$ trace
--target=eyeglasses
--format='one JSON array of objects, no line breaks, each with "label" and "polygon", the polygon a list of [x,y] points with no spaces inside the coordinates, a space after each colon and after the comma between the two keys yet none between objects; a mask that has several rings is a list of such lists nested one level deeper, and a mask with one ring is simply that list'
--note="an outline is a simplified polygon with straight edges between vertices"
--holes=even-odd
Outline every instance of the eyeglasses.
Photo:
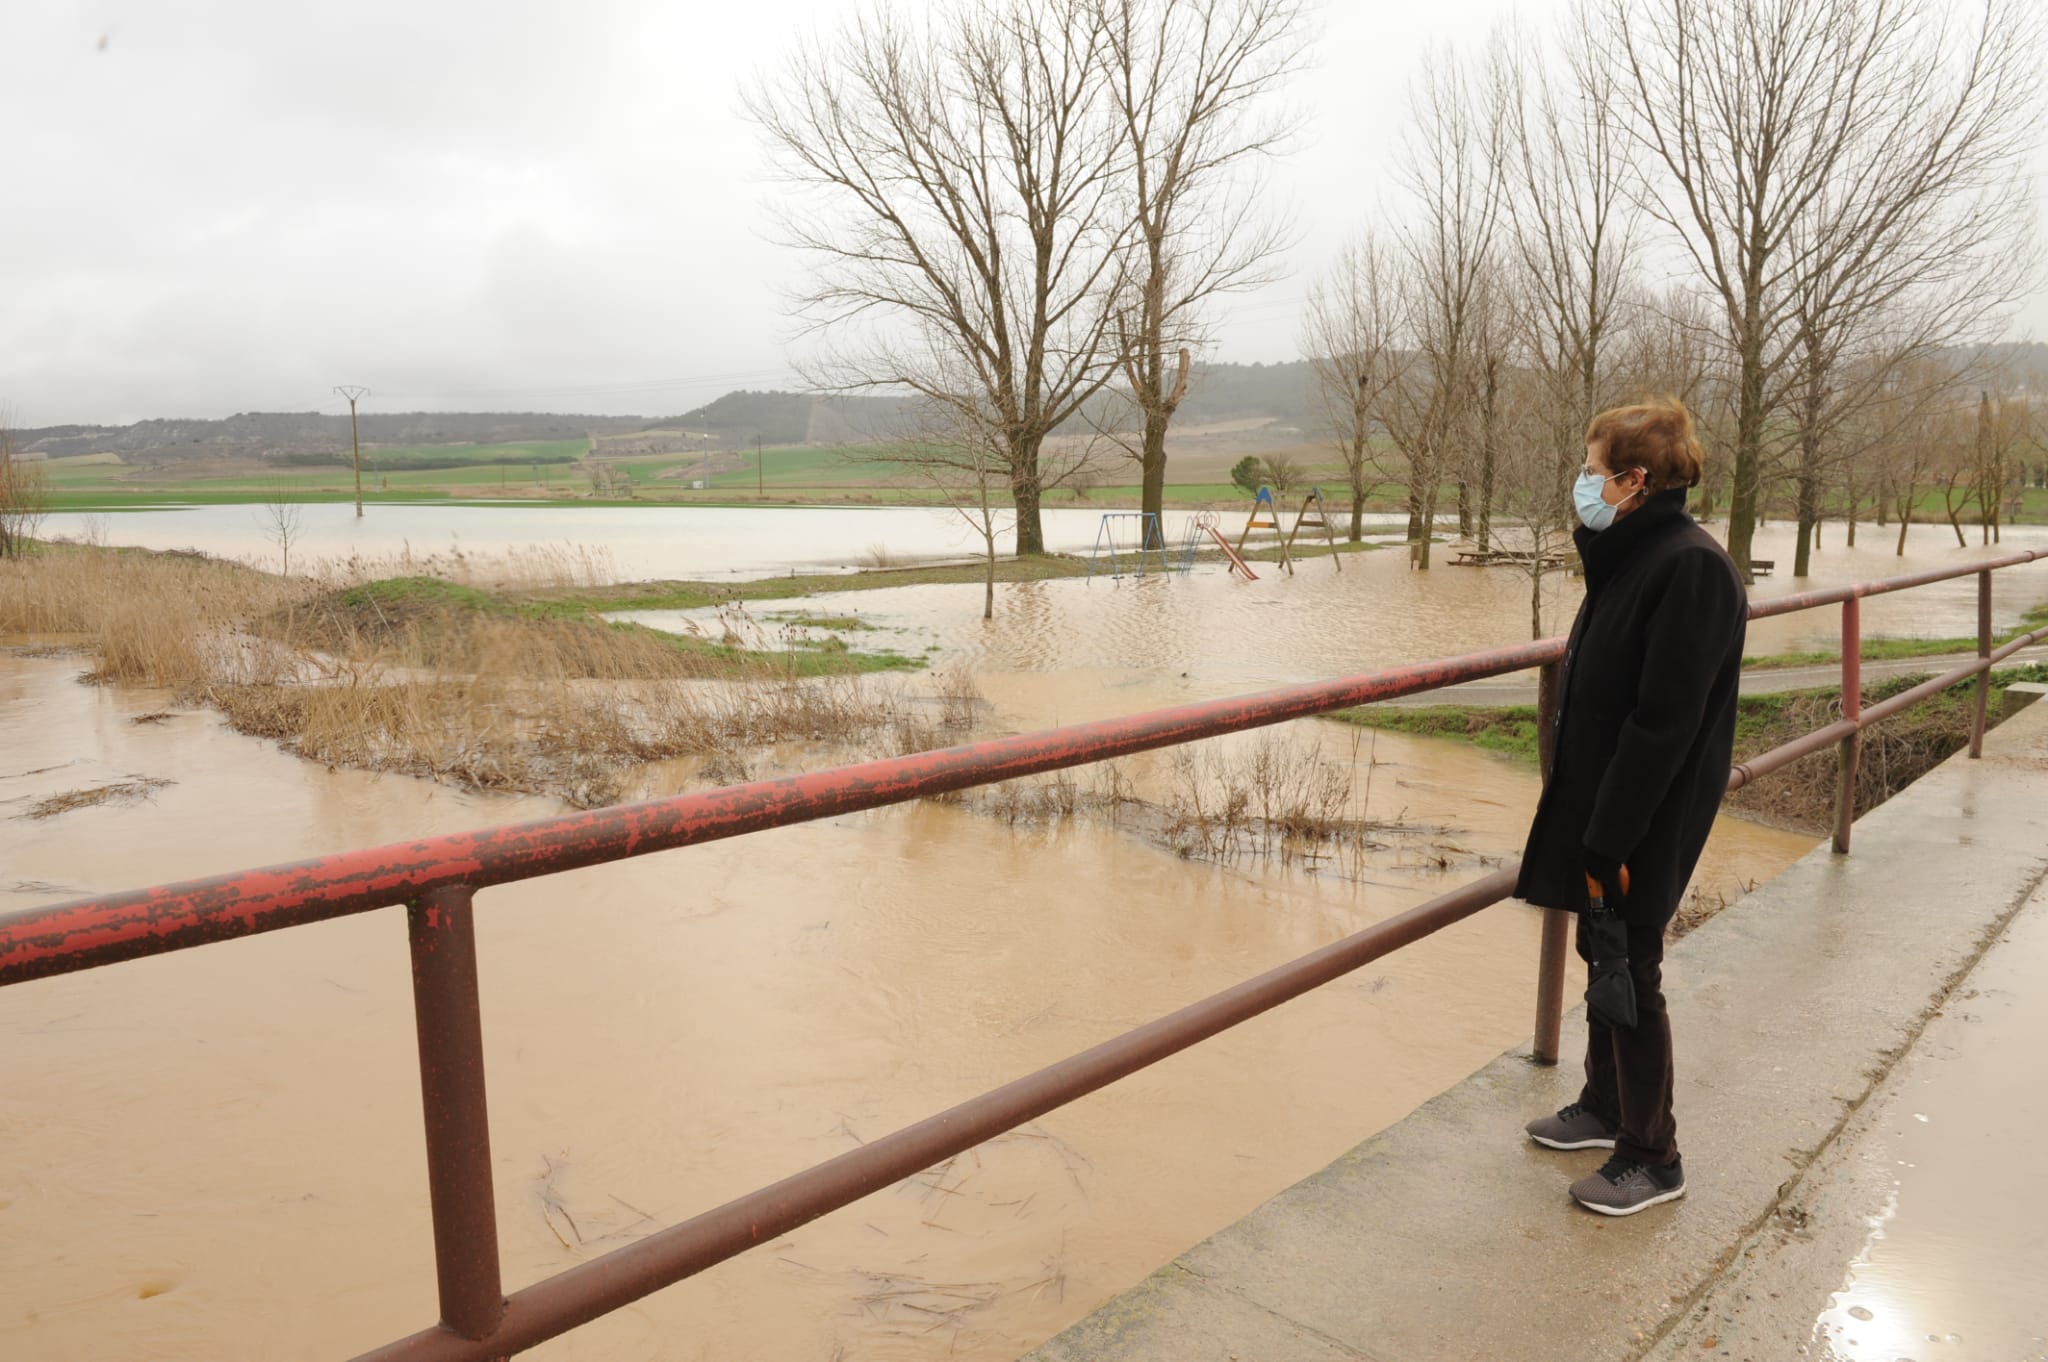
[{"label": "eyeglasses", "polygon": [[1631,468],[1612,474],[1603,474],[1591,465],[1582,465],[1579,476],[1596,478],[1604,483],[1626,475],[1632,472],[1639,472],[1644,470]]}]

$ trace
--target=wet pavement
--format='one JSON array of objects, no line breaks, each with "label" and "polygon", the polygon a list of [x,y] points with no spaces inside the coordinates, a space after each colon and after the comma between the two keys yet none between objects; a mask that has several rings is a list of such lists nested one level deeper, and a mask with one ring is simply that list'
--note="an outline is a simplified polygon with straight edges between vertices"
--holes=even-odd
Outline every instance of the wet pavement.
[{"label": "wet pavement", "polygon": [[2048,1128],[2048,989],[2048,891],[2042,891],[2013,919],[1980,964],[1965,977],[1876,1095],[1852,1115],[1842,1134],[1656,1355],[1660,1362],[1711,1355],[1763,1362],[1799,1356],[1821,1362],[2048,1362],[2048,1160],[2041,1156],[2042,1132]]},{"label": "wet pavement", "polygon": [[[1637,1359],[1662,1344],[1661,1362],[1687,1357],[2030,1360],[2041,1356],[2043,1187],[2038,1149],[2044,1009],[2034,987],[2048,947],[2048,706],[2034,705],[1990,734],[1982,761],[1954,758],[1857,823],[1854,855],[1819,850],[1674,945],[1664,970],[1678,1049],[1677,1114],[1689,1185],[1687,1197],[1624,1220],[1592,1216],[1570,1203],[1565,1186],[1598,1166],[1604,1151],[1558,1154],[1528,1142],[1521,1122],[1577,1095],[1575,1065],[1542,1070],[1511,1053],[1157,1271],[1150,1279],[1029,1355],[1034,1362],[1303,1362],[1307,1359]],[[1583,1044],[1583,1019],[1567,1016],[1566,1051]],[[1795,1256],[1826,1238],[1802,1269]]]}]

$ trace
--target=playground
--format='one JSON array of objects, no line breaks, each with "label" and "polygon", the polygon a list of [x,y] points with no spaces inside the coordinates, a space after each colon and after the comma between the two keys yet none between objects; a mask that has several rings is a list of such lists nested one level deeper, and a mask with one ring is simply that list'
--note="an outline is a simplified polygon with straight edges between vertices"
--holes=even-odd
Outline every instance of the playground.
[{"label": "playground", "polygon": [[[1127,574],[1143,578],[1149,571],[1186,574],[1201,555],[1220,554],[1230,573],[1252,582],[1259,579],[1246,554],[1257,554],[1291,577],[1302,551],[1301,534],[1307,529],[1340,572],[1343,566],[1332,522],[1320,487],[1309,488],[1289,525],[1284,526],[1272,488],[1261,485],[1235,541],[1225,535],[1223,513],[1206,510],[1184,514],[1178,540],[1170,551],[1158,514],[1146,512],[1104,512],[1089,561],[1090,581],[1101,571],[1114,580]],[[1254,541],[1254,531],[1271,531],[1271,537]]]}]

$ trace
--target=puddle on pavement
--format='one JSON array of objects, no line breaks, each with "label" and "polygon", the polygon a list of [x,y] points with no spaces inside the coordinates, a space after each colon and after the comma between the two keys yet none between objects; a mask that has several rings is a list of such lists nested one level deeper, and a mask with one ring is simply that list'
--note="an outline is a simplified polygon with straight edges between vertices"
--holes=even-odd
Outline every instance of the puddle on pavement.
[{"label": "puddle on pavement", "polygon": [[[1533,772],[1487,753],[1315,723],[1290,726],[1371,783],[1369,815],[1441,825],[1463,853],[1447,869],[1410,857],[1353,880],[1276,867],[1183,860],[1112,827],[1009,825],[956,806],[924,804],[827,821],[485,892],[478,928],[504,1278],[515,1288],[837,1153],[1335,939],[1471,877],[1478,858],[1517,852],[1536,792]],[[1,990],[0,1354],[12,1359],[348,1355],[430,1323],[434,1299],[404,927],[390,911]],[[1506,904],[1050,1117],[531,1354],[580,1359],[1010,1359],[1529,1035],[1538,914]],[[172,777],[145,802],[96,804],[39,821],[0,815],[0,909],[539,815],[553,805],[302,763],[157,693],[77,685],[78,662],[0,656],[0,777],[70,764],[87,779]],[[995,729],[1022,729],[1184,699],[1170,665],[1161,677],[1111,670],[985,675]],[[1724,819],[1701,874],[1711,886],[1767,878],[1811,841]],[[43,797],[59,769],[0,795]]]},{"label": "puddle on pavement", "polygon": [[[2037,982],[2048,957],[2048,900],[2037,895],[1998,947],[1971,975],[1909,1060],[1910,1076],[1889,1095],[1868,1143],[1868,1156],[1892,1166],[1892,1189],[1869,1217],[1870,1237],[1814,1329],[1809,1354],[1833,1362],[1942,1362],[1946,1359],[2048,1362],[2048,1237],[2041,1214],[2048,1201],[2048,1168],[2039,1155],[2039,1133],[2048,1119],[2048,1093],[2039,1081],[2041,1052],[2048,1043],[2048,1001]],[[1943,1031],[1965,1026],[1964,1044],[1943,1043]]]}]

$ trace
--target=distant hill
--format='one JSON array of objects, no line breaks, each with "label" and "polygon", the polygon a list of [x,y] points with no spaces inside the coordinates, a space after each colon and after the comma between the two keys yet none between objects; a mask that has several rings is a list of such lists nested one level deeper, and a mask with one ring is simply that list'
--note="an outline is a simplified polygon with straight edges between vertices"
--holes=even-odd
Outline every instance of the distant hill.
[{"label": "distant hill", "polygon": [[2022,390],[2036,395],[2048,390],[2048,342],[2020,342],[1989,346],[1974,355],[1967,351],[1952,352],[1959,359],[1978,357],[1998,371],[2010,376],[2010,382]]},{"label": "distant hill", "polygon": [[[159,462],[222,457],[251,458],[348,450],[351,436],[347,414],[299,413],[242,413],[223,419],[154,419],[120,427],[70,425],[17,431],[23,449],[56,458],[112,451],[130,462]],[[362,413],[359,430],[364,445],[395,446],[489,444],[522,441],[577,439],[640,429],[644,419],[538,413]]]},{"label": "distant hill", "polygon": [[[528,441],[631,437],[642,452],[705,447],[736,451],[753,445],[854,444],[897,437],[912,406],[906,398],[882,396],[822,397],[798,392],[738,390],[682,414],[657,419],[542,413],[363,413],[361,440],[375,446],[481,445]],[[346,451],[350,437],[346,414],[307,413],[244,413],[218,420],[158,419],[123,427],[70,425],[15,431],[21,448],[56,458],[111,451],[131,462],[162,462],[208,457],[260,458]],[[1289,442],[1318,439],[1320,418],[1308,364],[1299,360],[1264,364],[1197,364],[1174,423],[1179,430],[1237,424],[1244,429],[1232,438]],[[2048,343],[2026,342],[1948,352],[1958,364],[1980,357],[2000,367],[2023,392],[2048,393]],[[1090,410],[1097,423],[1131,419],[1125,388],[1114,383]]]},{"label": "distant hill", "polygon": [[[890,438],[913,409],[910,399],[880,396],[820,397],[798,392],[740,390],[690,411],[647,423],[648,430],[686,430],[710,433],[717,448],[741,448],[758,436],[764,443],[777,445],[851,443]],[[1189,389],[1175,420],[1184,425],[1203,425],[1241,421],[1259,421],[1305,430],[1313,419],[1312,379],[1305,361],[1268,364],[1199,364],[1191,370]],[[1115,384],[1093,409],[1098,421],[1114,420],[1126,390]]]},{"label": "distant hill", "polygon": [[822,397],[795,392],[738,390],[685,413],[646,423],[647,430],[686,430],[710,434],[715,448],[739,449],[759,438],[763,444],[775,445],[860,443],[893,437],[912,405],[908,399],[876,396]]},{"label": "distant hill", "polygon": [[1188,392],[1174,418],[1180,423],[1202,425],[1264,418],[1277,425],[1307,431],[1316,421],[1312,374],[1305,360],[1262,364],[1197,364],[1191,368]]}]

